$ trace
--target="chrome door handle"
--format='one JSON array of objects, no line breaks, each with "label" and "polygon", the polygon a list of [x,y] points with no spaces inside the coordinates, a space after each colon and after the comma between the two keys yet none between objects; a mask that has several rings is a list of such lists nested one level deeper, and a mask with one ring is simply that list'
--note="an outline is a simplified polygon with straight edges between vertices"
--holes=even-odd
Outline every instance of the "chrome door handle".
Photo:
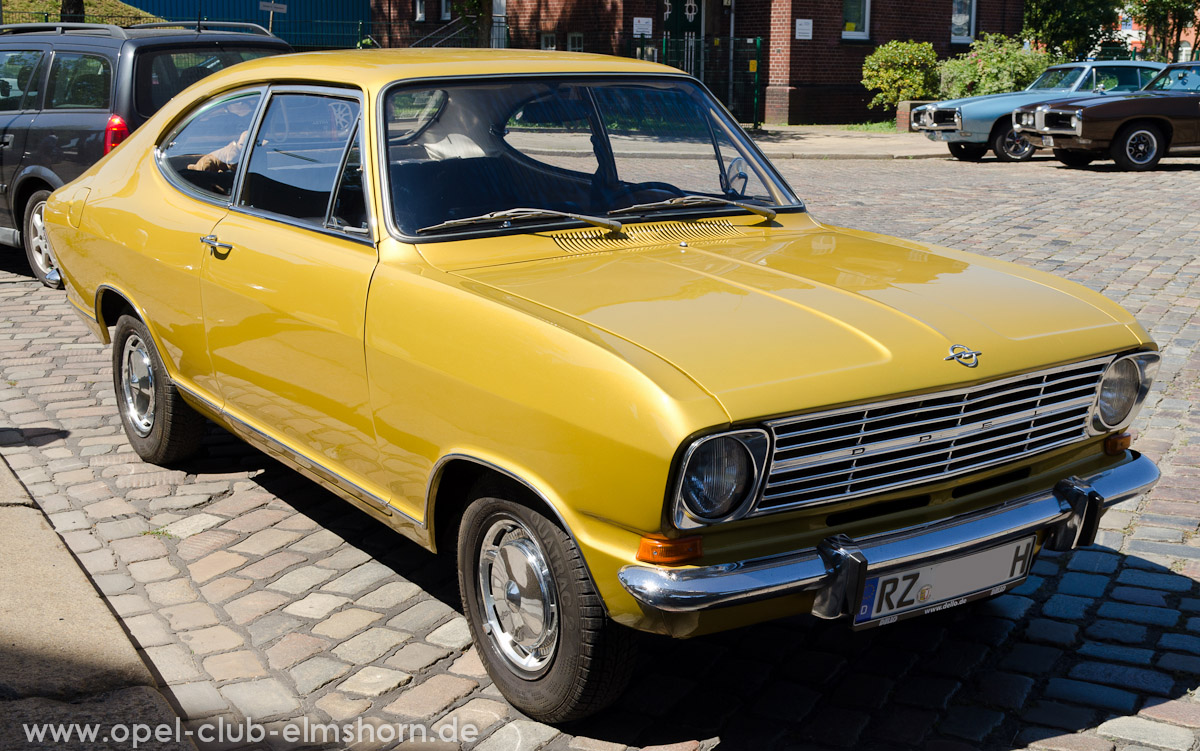
[{"label": "chrome door handle", "polygon": [[223,251],[227,252],[232,250],[233,245],[219,242],[217,236],[211,234],[200,238],[201,243],[209,246],[210,250],[214,255],[219,251]]}]

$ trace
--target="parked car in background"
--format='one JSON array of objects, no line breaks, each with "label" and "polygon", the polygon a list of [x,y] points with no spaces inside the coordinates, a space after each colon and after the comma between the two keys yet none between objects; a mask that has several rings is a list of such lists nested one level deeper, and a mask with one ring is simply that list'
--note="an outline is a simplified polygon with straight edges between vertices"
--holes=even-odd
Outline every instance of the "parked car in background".
[{"label": "parked car in background", "polygon": [[944,101],[915,108],[912,113],[912,126],[932,140],[946,142],[952,155],[960,160],[973,161],[983,158],[989,148],[1001,161],[1022,161],[1031,158],[1036,148],[1013,129],[1011,112],[1018,107],[1067,96],[1090,97],[1138,90],[1147,83],[1165,66],[1161,63],[1142,61],[1087,61],[1051,66],[1025,90]]},{"label": "parked car in background", "polygon": [[255,24],[143,24],[127,28],[103,24],[63,23],[0,25],[0,243],[24,249],[35,276],[47,286],[62,286],[47,250],[42,215],[49,192],[72,180],[107,153],[179,91],[210,74],[244,60],[292,51],[289,45]]},{"label": "parked car in background", "polygon": [[1018,108],[1012,114],[1013,128],[1038,148],[1050,148],[1060,161],[1071,167],[1084,166],[1097,159],[1112,158],[1121,169],[1137,171],[1152,169],[1163,156],[1193,156],[1200,153],[1200,63],[1175,63],[1167,67],[1141,91],[1097,99],[1069,98]]},{"label": "parked car in background", "polygon": [[212,76],[168,104],[104,161],[50,197],[45,220],[67,283],[67,298],[96,336],[113,347],[116,405],[131,446],[147,461],[169,464],[198,449],[206,415],[421,545],[456,556],[462,604],[479,656],[499,690],[521,711],[544,722],[579,718],[613,701],[639,663],[631,628],[684,638],[802,612],[872,628],[1002,593],[1024,581],[1038,548],[1064,551],[1092,543],[1103,510],[1152,486],[1159,474],[1152,462],[1129,449],[1129,427],[1160,360],[1154,342],[1128,313],[1096,292],[1045,273],[955,251],[819,223],[723,107],[696,80],[672,68],[640,60],[538,51],[409,49],[295,55],[251,61]]}]

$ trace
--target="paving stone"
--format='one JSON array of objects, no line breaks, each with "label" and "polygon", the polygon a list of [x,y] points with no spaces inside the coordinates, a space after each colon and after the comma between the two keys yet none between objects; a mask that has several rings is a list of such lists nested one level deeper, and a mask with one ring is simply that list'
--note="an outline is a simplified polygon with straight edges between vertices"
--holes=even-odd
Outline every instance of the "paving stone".
[{"label": "paving stone", "polygon": [[241,635],[224,625],[217,625],[180,634],[179,638],[194,654],[203,655],[229,650],[241,646],[244,641]]},{"label": "paving stone", "polygon": [[154,646],[159,646],[174,643],[174,636],[167,628],[166,624],[157,616],[152,613],[124,618],[124,626],[129,632],[136,646],[144,648]]},{"label": "paving stone", "polygon": [[371,560],[371,556],[362,550],[348,546],[344,546],[334,554],[321,557],[315,564],[325,568],[340,570],[352,569]]},{"label": "paving stone", "polygon": [[318,619],[324,618],[330,613],[348,602],[348,598],[322,593],[311,593],[301,600],[293,603],[284,609],[285,613],[305,618]]},{"label": "paving stone", "polygon": [[1164,633],[1161,637],[1158,643],[1159,648],[1164,649],[1177,650],[1196,654],[1200,654],[1200,638],[1193,636],[1175,633]]},{"label": "paving stone", "polygon": [[321,587],[322,591],[327,591],[354,596],[365,591],[373,585],[386,578],[393,575],[392,569],[376,561],[371,561],[355,568]]},{"label": "paving stone", "polygon": [[166,691],[174,698],[175,702],[180,708],[183,719],[196,719],[209,716],[226,710],[229,706],[211,682],[194,682],[192,683],[176,684],[166,687]]},{"label": "paving stone", "polygon": [[351,666],[337,660],[318,656],[309,659],[297,665],[288,671],[297,687],[297,691],[302,695],[306,695],[342,676],[350,670]]},{"label": "paving stone", "polygon": [[239,574],[251,579],[266,580],[283,570],[308,559],[304,556],[294,552],[281,551],[241,569]]},{"label": "paving stone", "polygon": [[356,608],[352,608],[347,610],[339,611],[321,623],[313,627],[313,633],[321,636],[325,636],[335,640],[342,640],[365,628],[383,617],[381,614]]},{"label": "paving stone", "polygon": [[[486,699],[476,698],[449,713],[435,724],[432,729],[436,733],[446,729],[460,729],[470,726],[482,733],[495,724],[508,719],[510,710],[507,704]],[[569,747],[576,750],[585,749],[589,751],[608,751],[612,749],[619,751],[624,748],[623,744],[617,744],[598,742],[603,745],[583,746],[574,745],[578,738],[574,738]]]},{"label": "paving stone", "polygon": [[338,690],[348,693],[369,696],[379,696],[401,686],[408,684],[413,679],[410,674],[400,671],[370,666],[360,670],[338,686]]},{"label": "paving stone", "polygon": [[432,676],[421,684],[406,689],[397,700],[383,708],[384,712],[414,719],[427,719],[437,716],[451,704],[474,690],[477,685],[475,681],[464,678],[441,674]]},{"label": "paving stone", "polygon": [[412,633],[420,633],[457,614],[453,609],[436,600],[425,600],[416,603],[389,621],[387,626]]},{"label": "paving stone", "polygon": [[1145,642],[1147,635],[1147,630],[1145,626],[1106,620],[1097,620],[1088,626],[1085,632],[1088,637],[1103,641],[1116,641],[1131,644],[1140,644]]},{"label": "paving stone", "polygon": [[169,684],[190,682],[201,678],[190,656],[178,645],[171,644],[162,646],[148,647],[144,650],[145,656],[164,681]]},{"label": "paving stone", "polygon": [[1066,595],[1075,595],[1087,598],[1097,598],[1103,595],[1109,581],[1109,577],[1097,575],[1072,572],[1064,575],[1058,583],[1057,590]]},{"label": "paving stone", "polygon": [[[452,673],[482,680],[487,677],[487,673],[475,649],[471,649],[452,663],[448,671]],[[875,685],[880,686],[887,685],[886,689],[877,692],[884,695],[890,692],[892,682],[886,679],[875,678]]]},{"label": "paving stone", "polygon": [[977,743],[983,741],[1001,722],[1005,718],[1003,713],[983,708],[975,707],[954,706],[949,709],[939,725],[942,732]]},{"label": "paving stone", "polygon": [[438,627],[428,634],[425,641],[436,646],[445,647],[454,650],[462,650],[471,644],[472,639],[469,625],[464,617],[460,616]]},{"label": "paving stone", "polygon": [[248,625],[247,630],[250,635],[252,644],[256,646],[269,642],[283,635],[295,631],[301,627],[301,620],[278,613],[261,617]]},{"label": "paving stone", "polygon": [[1092,728],[1096,723],[1097,711],[1093,709],[1068,705],[1050,701],[1038,701],[1031,707],[1026,709],[1021,715],[1022,720],[1028,724],[1049,726],[1068,730],[1073,732],[1083,728]]},{"label": "paving stone", "polygon": [[216,551],[190,564],[188,568],[192,578],[198,583],[202,583],[235,569],[247,561],[247,557],[226,551]]},{"label": "paving stone", "polygon": [[94,519],[114,517],[135,514],[137,513],[137,509],[122,498],[112,498],[107,500],[91,504],[85,507],[85,512],[89,517]]},{"label": "paving stone", "polygon": [[106,598],[109,604],[118,616],[124,617],[147,612],[151,609],[150,604],[145,598],[135,594],[121,594]]},{"label": "paving stone", "polygon": [[231,531],[246,533],[253,533],[271,526],[286,518],[292,512],[271,508],[262,508],[231,520],[223,524],[221,529]]},{"label": "paving stone", "polygon": [[1119,564],[1119,557],[1113,554],[1090,551],[1077,551],[1070,558],[1067,565],[1068,570],[1104,574],[1111,574],[1115,572]]},{"label": "paving stone", "polygon": [[1188,592],[1194,585],[1191,580],[1173,573],[1155,573],[1131,569],[1124,569],[1116,579],[1119,583],[1133,586],[1155,588],[1173,592]]},{"label": "paving stone", "polygon": [[60,535],[72,552],[78,555],[92,551],[100,548],[100,543],[90,531],[82,529],[77,531],[60,532]]},{"label": "paving stone", "polygon": [[1050,672],[1056,662],[1062,654],[1061,650],[1050,647],[1025,643],[1019,643],[1014,645],[1003,658],[1000,663],[1001,668],[1014,671],[1041,676]]},{"label": "paving stone", "polygon": [[240,516],[268,503],[272,500],[272,496],[266,493],[250,491],[252,492],[236,492],[232,495],[211,504],[205,509],[207,513],[229,517]]},{"label": "paving stone", "polygon": [[310,554],[323,553],[337,547],[343,543],[342,538],[329,530],[322,530],[304,538],[298,542],[290,546],[289,550],[299,553]]},{"label": "paving stone", "polygon": [[1090,657],[1116,662],[1122,662],[1139,665],[1150,665],[1154,655],[1153,650],[1094,642],[1086,642],[1078,649],[1078,654]]},{"label": "paving stone", "polygon": [[307,591],[327,580],[334,575],[333,572],[313,566],[306,566],[289,572],[267,586],[267,588],[296,595]]},{"label": "paving stone", "polygon": [[410,638],[408,634],[384,628],[372,628],[335,647],[331,652],[340,658],[355,664],[365,664],[371,662]]},{"label": "paving stone", "polygon": [[362,607],[383,610],[389,610],[417,595],[421,592],[420,587],[409,582],[390,582],[357,600],[356,604]]},{"label": "paving stone", "polygon": [[1046,619],[1033,619],[1028,624],[1025,631],[1025,636],[1033,642],[1042,642],[1064,647],[1071,647],[1077,640],[1078,628],[1074,625]]},{"label": "paving stone", "polygon": [[451,654],[448,650],[421,643],[411,643],[405,645],[393,656],[386,661],[385,665],[409,672],[418,672]]},{"label": "paving stone", "polygon": [[898,707],[894,705],[872,714],[872,721],[867,730],[867,734],[887,742],[920,747],[923,741],[932,731],[939,716],[937,712],[914,709],[907,707]]},{"label": "paving stone", "polygon": [[166,617],[173,631],[182,631],[215,625],[220,621],[211,606],[205,603],[194,602],[163,608],[159,611],[162,616]]},{"label": "paving stone", "polygon": [[133,588],[135,583],[130,576],[123,574],[99,574],[91,576],[91,578],[97,589],[107,596],[126,592]]},{"label": "paving stone", "polygon": [[934,658],[925,664],[925,669],[931,672],[952,677],[960,677],[968,675],[984,660],[988,653],[988,648],[982,645],[959,641],[947,641],[938,650]]},{"label": "paving stone", "polygon": [[203,668],[213,679],[219,682],[231,680],[265,677],[267,673],[256,655],[248,650],[235,651],[211,656],[203,659]]},{"label": "paving stone", "polygon": [[135,581],[142,583],[165,580],[179,575],[179,570],[166,558],[155,559],[131,563],[127,566],[130,574]]},{"label": "paving stone", "polygon": [[1117,717],[1102,724],[1096,729],[1100,735],[1120,741],[1146,744],[1154,747],[1176,751],[1188,751],[1194,745],[1195,737],[1193,733],[1185,729],[1137,717]]},{"label": "paving stone", "polygon": [[1167,701],[1152,700],[1145,705],[1138,715],[1149,719],[1195,729],[1200,728],[1200,703],[1182,699]]},{"label": "paving stone", "polygon": [[369,699],[356,699],[337,692],[330,692],[315,702],[316,706],[327,713],[333,720],[338,722],[351,719],[360,716],[371,707],[372,703]]},{"label": "paving stone", "polygon": [[1114,747],[1112,743],[1093,736],[1078,734],[1070,735],[1055,735],[1030,742],[1029,747],[1041,751],[1113,751]]},{"label": "paving stone", "polygon": [[1169,676],[1161,672],[1140,668],[1096,662],[1083,662],[1074,666],[1068,674],[1071,678],[1116,686],[1128,689],[1151,693],[1163,696],[1169,695],[1175,681]]},{"label": "paving stone", "polygon": [[93,551],[86,553],[80,553],[76,555],[79,562],[88,573],[95,574],[105,572],[110,572],[116,570],[116,562],[115,557],[111,551],[102,549]]},{"label": "paving stone", "polygon": [[171,536],[182,540],[199,534],[219,524],[224,520],[211,514],[199,513],[185,518],[166,526],[163,530]]},{"label": "paving stone", "polygon": [[247,589],[253,583],[249,580],[233,577],[223,577],[201,586],[200,591],[206,600],[212,603],[220,603]]},{"label": "paving stone", "polygon": [[300,533],[274,529],[264,529],[253,534],[245,540],[229,548],[235,552],[261,556],[272,552],[300,538]]},{"label": "paving stone", "polygon": [[1051,678],[1043,692],[1047,697],[1094,706],[1121,712],[1132,712],[1138,701],[1137,694],[1091,683],[1061,678]]},{"label": "paving stone", "polygon": [[95,533],[102,541],[109,542],[125,538],[133,538],[144,534],[151,529],[145,520],[139,517],[120,520],[96,523],[95,528]]},{"label": "paving stone", "polygon": [[501,727],[476,747],[480,751],[536,751],[544,746],[561,733],[558,729],[528,720],[516,720]]},{"label": "paving stone", "polygon": [[231,619],[239,625],[244,625],[265,614],[287,603],[290,599],[283,595],[278,593],[263,591],[257,591],[226,603],[222,606]]},{"label": "paving stone", "polygon": [[1042,606],[1042,614],[1049,617],[1069,621],[1078,621],[1083,619],[1088,609],[1094,604],[1092,600],[1066,595],[1054,595]]},{"label": "paving stone", "polygon": [[265,719],[278,715],[295,711],[300,706],[293,692],[273,677],[260,680],[244,682],[221,687],[220,691],[244,716],[259,719]]},{"label": "paving stone", "polygon": [[275,644],[265,651],[271,668],[284,669],[325,650],[330,645],[325,640],[301,633],[288,633]]},{"label": "paving stone", "polygon": [[1112,599],[1136,604],[1162,608],[1168,608],[1167,598],[1171,595],[1165,591],[1133,587],[1118,586],[1113,589],[1109,596]]},{"label": "paving stone", "polygon": [[196,601],[197,593],[187,579],[180,578],[168,581],[149,583],[145,585],[145,590],[150,601],[158,605],[167,606]]},{"label": "paving stone", "polygon": [[1166,671],[1174,673],[1182,673],[1194,676],[1200,676],[1200,658],[1192,655],[1186,655],[1172,652],[1168,652],[1157,659],[1156,666]]},{"label": "paving stone", "polygon": [[1174,626],[1179,620],[1181,614],[1176,610],[1113,602],[1104,602],[1097,613],[1102,617],[1164,627]]},{"label": "paving stone", "polygon": [[176,551],[180,558],[186,561],[194,560],[225,547],[237,539],[238,535],[232,532],[216,529],[211,529],[183,540],[176,546]]},{"label": "paving stone", "polygon": [[980,677],[979,682],[978,695],[986,705],[1012,710],[1019,709],[1025,704],[1035,682],[1029,677],[1009,673],[995,672],[989,672]]}]

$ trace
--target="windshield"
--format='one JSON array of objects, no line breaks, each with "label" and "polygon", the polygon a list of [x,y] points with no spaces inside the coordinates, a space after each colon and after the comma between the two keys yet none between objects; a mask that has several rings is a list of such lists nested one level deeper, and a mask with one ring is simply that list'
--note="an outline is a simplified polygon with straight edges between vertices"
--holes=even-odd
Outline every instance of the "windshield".
[{"label": "windshield", "polygon": [[1053,68],[1046,71],[1028,87],[1029,90],[1046,89],[1070,89],[1074,87],[1082,75],[1085,69],[1081,67],[1070,67],[1068,68]]},{"label": "windshield", "polygon": [[384,101],[389,187],[394,223],[409,237],[510,226],[517,222],[566,222],[583,215],[602,219],[615,211],[621,221],[636,221],[641,215],[745,210],[744,206],[799,206],[799,202],[770,166],[756,156],[743,132],[701,88],[684,79],[626,79],[608,81],[524,79],[390,89]]},{"label": "windshield", "polygon": [[1200,91],[1200,65],[1192,65],[1166,69],[1146,86],[1144,90],[1176,91],[1181,92],[1195,92]]}]

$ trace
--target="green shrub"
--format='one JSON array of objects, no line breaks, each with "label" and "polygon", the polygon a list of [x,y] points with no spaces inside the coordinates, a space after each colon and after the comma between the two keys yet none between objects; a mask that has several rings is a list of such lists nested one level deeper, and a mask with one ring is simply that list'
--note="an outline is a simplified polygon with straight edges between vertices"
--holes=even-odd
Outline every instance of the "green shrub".
[{"label": "green shrub", "polygon": [[937,69],[937,56],[932,44],[925,42],[904,41],[894,40],[880,47],[864,60],[862,84],[869,90],[879,90],[870,103],[871,107],[894,109],[899,101],[936,98],[938,80]]},{"label": "green shrub", "polygon": [[945,61],[940,65],[941,81],[940,93],[943,100],[1021,90],[1031,83],[1050,65],[1059,62],[1057,58],[1045,52],[1025,48],[1020,40],[999,34],[984,34],[972,43],[968,52]]}]

